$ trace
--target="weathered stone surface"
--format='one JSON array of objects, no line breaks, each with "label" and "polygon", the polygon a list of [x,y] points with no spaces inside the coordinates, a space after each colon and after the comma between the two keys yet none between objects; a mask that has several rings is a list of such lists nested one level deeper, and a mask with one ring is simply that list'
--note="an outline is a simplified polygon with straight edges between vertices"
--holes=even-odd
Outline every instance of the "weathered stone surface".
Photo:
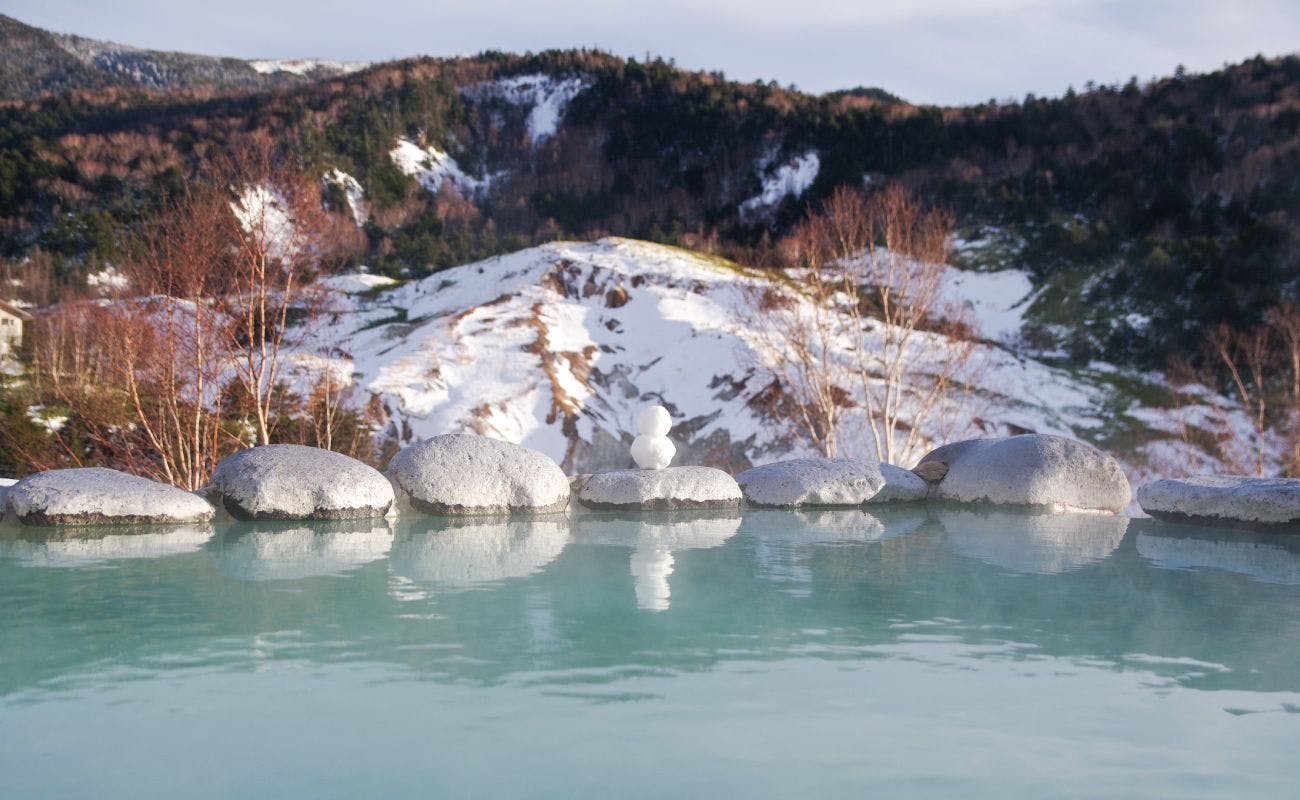
[{"label": "weathered stone surface", "polygon": [[436,514],[467,515],[521,513],[539,513],[562,510],[567,504],[569,496],[569,480],[555,462],[538,451],[486,437],[464,434],[453,434],[434,437],[407,447],[392,458],[387,475],[414,509]]},{"label": "weathered stone surface", "polygon": [[863,460],[811,458],[789,460],[758,466],[741,473],[736,479],[748,503],[755,506],[791,508],[805,506],[851,506],[871,503],[916,501],[924,499],[927,491],[926,483],[915,474],[892,465]]},{"label": "weathered stone surface", "polygon": [[1237,476],[1206,475],[1181,479],[1162,479],[1144,485],[1138,492],[1138,502],[1144,511],[1154,517],[1169,520],[1283,529],[1300,531],[1300,479],[1260,478]]},{"label": "weathered stone surface", "polygon": [[22,523],[36,525],[72,525],[206,522],[212,518],[214,511],[209,503],[197,495],[169,485],[105,468],[80,468],[47,471],[23,478],[9,489],[8,505]]},{"label": "weathered stone surface", "polygon": [[936,462],[947,465],[947,471],[934,489],[934,499],[968,503],[1031,506],[1055,512],[1082,511],[1118,513],[1132,500],[1129,483],[1120,465],[1115,459],[1086,443],[1063,437],[1039,434],[1027,434],[1005,438],[968,440],[943,446],[926,455],[917,467]]},{"label": "weathered stone surface", "polygon": [[214,472],[210,488],[231,515],[244,520],[312,520],[362,518],[384,516],[394,501],[392,484],[380,472],[361,462],[339,453],[302,445],[277,444],[256,447],[236,452],[221,461]]},{"label": "weathered stone surface", "polygon": [[634,509],[657,510],[700,508],[737,508],[741,498],[740,488],[733,477],[722,471],[711,467],[689,466],[654,470],[623,470],[592,475],[582,486],[577,495],[578,501],[587,507],[598,509]]}]

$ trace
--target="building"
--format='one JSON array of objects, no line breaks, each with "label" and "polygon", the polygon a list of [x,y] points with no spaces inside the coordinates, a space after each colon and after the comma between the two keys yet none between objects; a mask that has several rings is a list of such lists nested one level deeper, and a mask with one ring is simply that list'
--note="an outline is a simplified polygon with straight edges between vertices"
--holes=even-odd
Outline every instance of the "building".
[{"label": "building", "polygon": [[20,308],[5,301],[0,301],[0,362],[10,362],[15,361],[22,345],[24,324],[31,320],[31,316]]}]

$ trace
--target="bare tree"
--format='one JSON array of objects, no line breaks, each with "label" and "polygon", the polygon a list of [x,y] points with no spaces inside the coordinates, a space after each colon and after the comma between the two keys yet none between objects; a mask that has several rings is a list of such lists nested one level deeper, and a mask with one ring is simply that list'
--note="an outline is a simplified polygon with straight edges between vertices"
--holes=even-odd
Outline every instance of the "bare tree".
[{"label": "bare tree", "polygon": [[791,268],[788,282],[777,282],[753,292],[755,328],[771,383],[780,388],[781,415],[828,458],[837,455],[855,435],[850,420],[860,423],[862,444],[869,444],[881,460],[900,461],[915,455],[928,442],[926,432],[965,424],[958,412],[970,389],[976,346],[956,309],[943,308],[941,293],[952,221],[946,212],[927,210],[905,190],[893,184],[869,197],[850,189],[839,189],[782,243],[782,251]]},{"label": "bare tree", "polygon": [[228,217],[232,247],[230,283],[222,299],[226,312],[232,320],[230,346],[235,374],[252,417],[251,421],[257,443],[270,444],[279,405],[284,401],[286,388],[283,382],[284,353],[293,346],[292,333],[303,335],[320,310],[325,291],[314,280],[325,265],[356,246],[359,234],[353,226],[325,210],[319,181],[307,180],[283,164],[268,141],[254,140],[238,148],[224,164],[223,174],[233,194]]}]

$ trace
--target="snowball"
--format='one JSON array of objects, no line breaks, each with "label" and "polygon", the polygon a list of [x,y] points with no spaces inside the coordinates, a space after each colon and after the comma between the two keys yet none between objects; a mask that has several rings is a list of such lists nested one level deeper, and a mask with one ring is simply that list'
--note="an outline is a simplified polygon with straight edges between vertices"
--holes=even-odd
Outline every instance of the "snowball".
[{"label": "snowball", "polygon": [[634,440],[631,449],[631,453],[637,465],[643,469],[659,470],[668,466],[675,454],[675,445],[665,436],[656,436],[640,435]]},{"label": "snowball", "polygon": [[649,437],[663,437],[668,435],[672,423],[669,413],[663,406],[655,405],[644,409],[637,417],[637,427],[640,434]]}]

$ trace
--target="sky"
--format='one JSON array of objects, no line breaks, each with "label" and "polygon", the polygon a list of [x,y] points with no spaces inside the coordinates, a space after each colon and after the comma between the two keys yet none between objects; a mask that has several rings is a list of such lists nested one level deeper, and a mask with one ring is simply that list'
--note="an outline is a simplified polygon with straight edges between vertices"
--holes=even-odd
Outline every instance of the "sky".
[{"label": "sky", "polygon": [[517,52],[588,46],[627,56],[661,55],[688,69],[720,70],[737,80],[773,80],[815,93],[857,86],[877,86],[917,103],[962,104],[1035,95],[1056,96],[1091,81],[1105,84],[1170,75],[1179,63],[1191,71],[1206,71],[1259,54],[1278,55],[1300,50],[1300,0],[921,0],[882,2],[867,0],[558,0],[461,0],[6,0],[0,11],[42,28],[151,48],[251,58],[306,57],[374,61],[417,55],[467,55],[489,49]]}]

